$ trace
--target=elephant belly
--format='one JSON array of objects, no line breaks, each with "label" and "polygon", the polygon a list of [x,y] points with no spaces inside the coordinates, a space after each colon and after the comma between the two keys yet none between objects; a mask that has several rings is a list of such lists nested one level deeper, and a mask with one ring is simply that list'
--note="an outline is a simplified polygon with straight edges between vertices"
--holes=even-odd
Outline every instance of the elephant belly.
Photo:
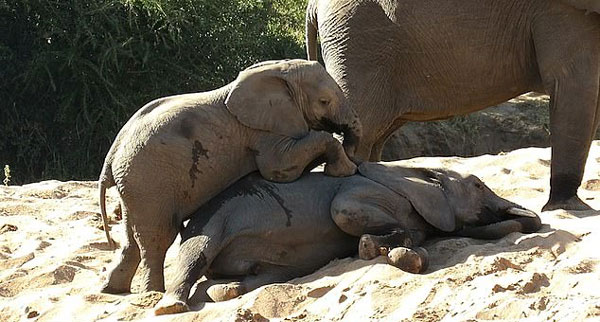
[{"label": "elephant belly", "polygon": [[539,75],[536,64],[531,32],[532,19],[539,9],[540,1],[522,0],[501,1],[483,0],[423,1],[418,0],[399,1],[354,1],[356,6],[350,18],[343,23],[343,40],[333,34],[322,36],[325,60],[329,71],[343,69],[339,81],[350,97],[362,118],[369,124],[369,115],[361,110],[363,106],[379,106],[392,105],[402,109],[401,115],[389,115],[385,117],[416,121],[439,119],[480,109],[505,101],[522,93],[541,88]]},{"label": "elephant belly", "polygon": [[[357,251],[358,245],[357,239],[345,234],[338,230],[325,236],[314,234],[308,230],[302,233],[284,232],[276,233],[269,236],[245,236],[234,239],[215,259],[210,268],[211,273],[220,276],[239,276],[260,274],[274,267],[284,270],[294,276],[298,276],[311,273],[336,258],[341,258],[353,255]],[[290,239],[290,234],[297,238],[294,242],[279,242]]]}]

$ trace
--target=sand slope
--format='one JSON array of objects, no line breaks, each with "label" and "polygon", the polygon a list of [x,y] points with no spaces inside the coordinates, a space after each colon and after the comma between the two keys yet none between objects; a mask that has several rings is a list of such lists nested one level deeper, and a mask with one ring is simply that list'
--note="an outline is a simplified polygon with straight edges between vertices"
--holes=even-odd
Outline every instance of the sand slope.
[{"label": "sand slope", "polygon": [[[153,317],[150,309],[162,296],[154,292],[122,296],[106,295],[97,292],[115,255],[107,246],[98,212],[97,193],[95,182],[71,182],[46,181],[31,185],[0,187],[0,321],[18,321],[22,320],[55,321],[129,320],[138,319],[192,321],[260,321],[273,320],[296,321],[357,321],[380,320],[388,321],[475,320],[600,320],[600,211],[576,212],[554,211],[541,214],[544,226],[538,234],[512,234],[500,240],[488,241],[460,238],[430,241],[425,245],[433,259],[429,270],[423,275],[409,274],[387,265],[382,258],[366,261],[350,258],[336,260],[314,274],[282,284],[270,285],[230,301],[195,305],[192,312],[173,316]],[[540,210],[548,195],[550,149],[528,148],[497,156],[486,155],[474,158],[419,158],[403,162],[422,166],[445,167],[476,174],[500,195],[536,211]],[[600,209],[600,141],[594,141],[589,157],[580,196],[596,209]],[[172,274],[172,264],[178,248],[176,244],[169,250],[166,271],[168,282]],[[123,228],[113,217],[112,236],[121,239]],[[116,205],[115,191],[109,191],[109,207]]]}]

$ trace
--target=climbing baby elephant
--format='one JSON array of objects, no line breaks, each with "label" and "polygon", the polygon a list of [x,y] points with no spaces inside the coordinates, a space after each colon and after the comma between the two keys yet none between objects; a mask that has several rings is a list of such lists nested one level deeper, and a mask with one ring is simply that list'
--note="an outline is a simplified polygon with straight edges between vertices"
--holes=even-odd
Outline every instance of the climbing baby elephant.
[{"label": "climbing baby elephant", "polygon": [[[396,163],[363,163],[358,167],[359,174],[343,178],[326,177],[321,173],[309,173],[293,183],[282,184],[266,181],[254,173],[239,181],[199,209],[182,232],[182,240],[175,277],[162,300],[155,307],[155,314],[175,313],[188,310],[187,302],[192,285],[204,274],[209,280],[208,294],[214,301],[226,300],[270,283],[281,282],[313,272],[333,259],[355,255],[358,247],[360,258],[369,259],[382,254],[388,255],[388,262],[409,272],[422,272],[427,266],[427,252],[418,246],[427,238],[434,236],[463,236],[488,239],[496,239],[513,232],[535,233],[542,224],[536,214],[498,196],[473,175],[464,176],[452,171],[401,167]],[[223,284],[210,280],[216,277],[234,277],[245,276],[241,281]]]},{"label": "climbing baby elephant", "polygon": [[[257,170],[268,180],[283,182],[294,181],[316,159],[326,159],[325,173],[334,176],[347,176],[355,173],[356,166],[345,153],[352,154],[361,134],[361,126],[354,112],[347,108],[344,97],[339,87],[318,63],[301,60],[262,62],[241,72],[234,82],[214,91],[166,97],[150,102],[135,113],[118,134],[106,157],[99,181],[101,210],[109,243],[111,242],[106,225],[105,192],[107,188],[116,185],[121,199],[121,206],[127,234],[119,260],[110,273],[103,291],[111,293],[129,292],[132,278],[141,262],[142,291],[164,291],[163,269],[165,253],[175,238],[183,221],[203,204],[243,176]],[[340,144],[331,134],[320,130],[344,133],[344,145]]]}]

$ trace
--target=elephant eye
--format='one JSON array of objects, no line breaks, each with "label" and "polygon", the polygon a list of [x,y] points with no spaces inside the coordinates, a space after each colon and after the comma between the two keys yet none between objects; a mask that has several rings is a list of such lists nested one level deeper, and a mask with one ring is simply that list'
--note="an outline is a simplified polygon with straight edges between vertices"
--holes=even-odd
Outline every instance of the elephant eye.
[{"label": "elephant eye", "polygon": [[328,99],[322,98],[319,100],[321,104],[327,106],[325,105],[329,105],[330,101]]},{"label": "elephant eye", "polygon": [[476,188],[482,190],[484,187],[482,183],[478,181],[477,180],[474,184]]}]

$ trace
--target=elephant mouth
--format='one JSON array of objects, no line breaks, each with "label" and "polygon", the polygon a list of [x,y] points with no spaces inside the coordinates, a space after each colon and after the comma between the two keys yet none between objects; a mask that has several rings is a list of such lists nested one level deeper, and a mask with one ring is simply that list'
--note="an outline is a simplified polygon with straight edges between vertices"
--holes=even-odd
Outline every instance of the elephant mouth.
[{"label": "elephant mouth", "polygon": [[333,121],[325,118],[321,118],[313,128],[317,130],[322,130],[333,133],[345,136],[343,137],[345,138],[353,133],[349,125],[345,124],[340,124]]},{"label": "elephant mouth", "polygon": [[334,133],[342,134],[340,132],[342,127],[338,124],[329,119],[323,118],[322,118],[318,120],[313,128],[317,130],[322,130]]},{"label": "elephant mouth", "polygon": [[538,217],[536,213],[530,210],[524,208],[516,207],[512,207],[505,210],[506,214],[519,217],[523,217],[536,218]]}]

